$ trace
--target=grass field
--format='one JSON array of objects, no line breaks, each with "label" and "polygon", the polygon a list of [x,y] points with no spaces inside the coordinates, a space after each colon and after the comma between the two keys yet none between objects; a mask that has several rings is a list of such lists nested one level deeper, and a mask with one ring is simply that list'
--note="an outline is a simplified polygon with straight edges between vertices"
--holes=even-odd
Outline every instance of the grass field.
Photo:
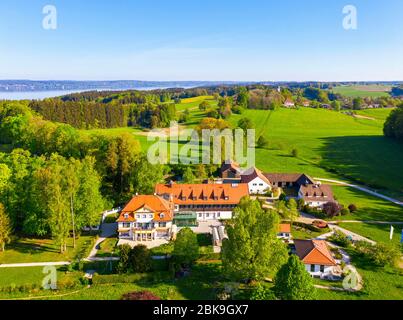
[{"label": "grass field", "polygon": [[390,225],[383,225],[363,223],[340,223],[339,226],[346,229],[356,233],[369,239],[378,242],[388,244],[399,245],[401,238],[401,234],[403,229],[403,225],[394,225],[394,232],[392,240],[390,240]]},{"label": "grass field", "polygon": [[389,92],[392,88],[389,86],[375,85],[364,85],[362,86],[337,86],[332,89],[333,93],[338,93],[348,97],[374,97],[372,98],[381,97],[385,97],[389,96]]},{"label": "grass field", "polygon": [[372,196],[368,194],[352,188],[343,186],[332,186],[333,192],[338,202],[346,207],[347,207],[351,204],[355,204],[358,210],[357,211],[346,216],[332,218],[332,220],[359,220],[366,221],[364,220],[393,221],[403,221],[403,207],[394,204],[388,201]]},{"label": "grass field", "polygon": [[217,106],[217,102],[215,101],[213,96],[199,96],[197,97],[189,98],[180,100],[182,101],[180,102],[182,103],[176,104],[176,110],[180,112],[181,111],[183,111],[187,109],[194,109],[192,110],[198,109],[201,102],[206,101],[212,106],[212,107]]},{"label": "grass field", "polygon": [[72,261],[77,255],[82,254],[86,257],[86,253],[93,247],[94,236],[81,236],[77,241],[77,245],[75,249],[73,247],[73,242],[71,238],[68,239],[67,244],[68,249],[66,253],[62,254],[59,253],[59,246],[55,244],[53,240],[47,239],[19,239],[6,246],[6,251],[0,253],[0,264],[20,263],[43,262]]},{"label": "grass field", "polygon": [[303,228],[296,228],[296,226],[292,226],[292,232],[291,230],[292,238],[294,239],[305,240],[317,238],[319,236],[325,233],[329,232],[329,230],[328,228],[320,231],[321,232],[316,232]]},{"label": "grass field", "polygon": [[[304,172],[315,177],[343,179],[364,184],[383,192],[399,198],[403,198],[403,171],[400,166],[403,161],[403,149],[400,143],[383,137],[383,124],[391,109],[379,109],[358,111],[357,113],[372,119],[357,118],[341,113],[321,109],[301,108],[297,110],[282,108],[274,111],[256,110],[247,110],[241,115],[233,114],[229,120],[234,128],[242,117],[248,117],[254,122],[256,129],[256,139],[262,134],[269,140],[269,147],[265,149],[256,149],[256,163],[257,167],[267,172]],[[145,152],[151,144],[140,129],[128,128],[118,128],[116,129],[94,130],[84,131],[88,134],[120,135],[124,131],[135,135]],[[198,99],[192,98],[191,102],[182,103],[180,109],[191,108],[190,117],[186,127],[195,127],[206,115],[196,107],[205,97]],[[290,156],[293,149],[298,149],[298,157]]]},{"label": "grass field", "polygon": [[[381,189],[388,189],[395,194],[402,196],[403,192],[403,171],[400,166],[403,161],[403,149],[401,144],[385,138],[382,133],[383,123],[383,118],[387,116],[385,110],[373,110],[373,112],[380,120],[357,119],[341,113],[321,109],[301,108],[297,110],[292,110],[283,108],[275,111],[247,110],[241,115],[233,115],[230,120],[235,126],[241,117],[249,117],[256,125],[256,137],[263,135],[269,140],[269,149],[256,149],[256,165],[262,170],[272,172],[304,172],[316,177],[338,177],[363,183]],[[298,157],[291,157],[292,149],[298,149]]]},{"label": "grass field", "polygon": [[97,252],[96,256],[99,257],[104,257],[117,256],[117,248],[116,246],[118,242],[117,236],[112,238],[108,238],[101,242],[99,246],[100,248]]}]

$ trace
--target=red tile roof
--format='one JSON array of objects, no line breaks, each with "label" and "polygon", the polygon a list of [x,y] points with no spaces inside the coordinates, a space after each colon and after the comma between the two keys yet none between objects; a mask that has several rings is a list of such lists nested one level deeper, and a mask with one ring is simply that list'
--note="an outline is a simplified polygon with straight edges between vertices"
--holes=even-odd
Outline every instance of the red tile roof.
[{"label": "red tile roof", "polygon": [[279,232],[282,233],[291,233],[291,225],[289,224],[280,224],[279,227]]},{"label": "red tile roof", "polygon": [[[135,213],[140,209],[145,208],[154,214],[153,220],[162,222],[171,221],[173,218],[173,204],[158,196],[154,195],[139,195],[132,198],[122,211],[117,221],[118,222],[132,222],[136,221],[135,217]],[[125,218],[125,214],[128,214],[128,218]]]},{"label": "red tile roof", "polygon": [[335,266],[336,263],[332,255],[327,246],[326,241],[322,240],[294,240],[295,247],[297,256],[300,258],[303,263],[308,264]]},{"label": "red tile roof", "polygon": [[238,204],[243,197],[249,195],[248,189],[248,185],[243,183],[237,184],[181,184],[172,183],[168,184],[157,184],[155,190],[156,194],[163,196],[173,196],[172,200],[175,204],[182,205],[208,204],[209,205],[234,204]]}]

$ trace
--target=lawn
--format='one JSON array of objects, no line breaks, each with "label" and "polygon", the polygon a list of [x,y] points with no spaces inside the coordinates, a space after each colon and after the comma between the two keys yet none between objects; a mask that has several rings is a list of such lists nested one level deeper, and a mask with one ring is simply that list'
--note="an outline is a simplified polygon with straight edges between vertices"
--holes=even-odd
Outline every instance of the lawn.
[{"label": "lawn", "polygon": [[391,89],[391,87],[389,86],[377,85],[365,85],[361,86],[337,86],[332,89],[333,93],[338,93],[348,97],[374,97],[372,98],[381,97],[385,97],[390,96],[389,93]]},{"label": "lawn", "polygon": [[[215,290],[217,283],[223,280],[220,263],[205,263],[201,264],[196,264],[192,269],[191,274],[187,277],[175,280],[163,280],[153,279],[153,274],[149,277],[141,277],[137,280],[131,281],[127,275],[116,276],[121,277],[122,281],[116,281],[116,278],[111,279],[111,283],[95,284],[89,288],[81,287],[74,289],[51,292],[43,291],[29,294],[29,296],[50,296],[43,299],[89,300],[117,300],[121,298],[123,294],[133,291],[147,290],[152,292],[165,300],[210,300],[215,298]],[[14,293],[10,294],[3,294],[2,298],[20,298],[27,297],[28,293]],[[96,276],[100,278],[106,278],[109,276]]]},{"label": "lawn", "polygon": [[333,220],[364,220],[372,221],[370,220],[387,221],[403,221],[403,207],[394,204],[388,201],[375,197],[363,192],[350,187],[340,186],[334,186],[333,184],[332,188],[335,196],[338,202],[346,207],[347,207],[351,204],[355,204],[358,210],[357,211],[346,216],[342,216],[331,219]]},{"label": "lawn", "polygon": [[[258,167],[267,172],[304,172],[316,177],[332,177],[359,182],[369,185],[398,196],[403,194],[403,171],[400,166],[403,161],[403,149],[399,143],[385,138],[382,132],[384,122],[365,119],[357,119],[342,113],[322,109],[302,108],[297,110],[282,108],[274,111],[254,110],[247,110],[241,115],[232,115],[230,121],[235,126],[241,117],[248,117],[255,123],[257,139],[261,134],[265,136],[269,142],[268,149],[256,149],[256,163]],[[298,157],[290,156],[293,149],[298,149]]]},{"label": "lawn", "polygon": [[291,234],[293,239],[305,240],[312,239],[316,238],[325,233],[329,232],[329,230],[328,228],[324,229],[319,232],[317,232],[311,231],[305,228],[299,227],[293,225]]},{"label": "lawn", "polygon": [[97,252],[96,256],[99,257],[104,257],[117,256],[117,248],[116,246],[118,242],[118,239],[115,237],[111,238],[108,238],[99,244],[99,248],[100,248]]},{"label": "lawn", "polygon": [[393,225],[394,231],[392,240],[390,240],[390,233],[391,225],[384,225],[364,223],[340,223],[339,226],[346,229],[365,237],[371,240],[382,243],[398,245],[400,243],[403,225]]},{"label": "lawn", "polygon": [[63,254],[60,254],[58,245],[53,240],[47,239],[36,239],[22,238],[17,240],[6,246],[6,251],[0,253],[0,264],[19,263],[46,262],[69,261],[76,259],[78,255],[86,257],[93,245],[95,237],[93,236],[81,236],[76,242],[77,244],[75,250],[73,247],[73,239],[69,238],[67,242],[67,252]]}]

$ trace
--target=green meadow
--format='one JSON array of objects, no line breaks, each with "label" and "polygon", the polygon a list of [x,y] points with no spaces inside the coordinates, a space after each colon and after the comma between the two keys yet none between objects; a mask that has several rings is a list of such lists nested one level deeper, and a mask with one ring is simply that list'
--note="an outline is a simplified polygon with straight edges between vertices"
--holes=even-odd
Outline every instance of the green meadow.
[{"label": "green meadow", "polygon": [[[371,110],[372,117],[378,117],[374,120],[370,119],[356,118],[342,113],[321,109],[304,108],[296,109],[287,109],[283,108],[273,111],[247,110],[241,115],[233,115],[230,120],[235,127],[241,117],[248,117],[255,123],[257,139],[262,134],[269,142],[268,149],[256,149],[256,165],[264,171],[275,172],[304,172],[314,177],[332,177],[361,183],[396,196],[402,196],[403,190],[403,171],[401,167],[403,160],[403,150],[402,145],[383,136],[383,123],[387,115],[385,110]],[[299,152],[296,158],[291,155],[293,148]]]},{"label": "green meadow", "polygon": [[390,86],[376,85],[364,85],[362,86],[337,86],[332,89],[333,93],[338,93],[348,97],[371,97],[375,98],[380,97],[385,97],[389,96],[389,92],[392,88]]},{"label": "green meadow", "polygon": [[[314,177],[329,178],[336,178],[363,184],[398,198],[403,198],[403,171],[401,167],[403,160],[403,148],[401,144],[383,136],[383,123],[392,109],[375,109],[358,111],[357,114],[363,117],[355,117],[343,113],[320,109],[305,108],[293,109],[281,108],[273,111],[265,110],[245,110],[241,115],[233,114],[229,120],[232,126],[236,127],[239,120],[244,117],[250,118],[254,123],[256,130],[256,140],[261,135],[268,139],[270,145],[264,149],[256,148],[256,166],[264,171],[273,172],[304,172]],[[193,128],[205,117],[205,113],[198,109],[198,105],[204,100],[209,101],[213,107],[217,104],[209,96],[185,99],[177,106],[178,114],[187,109],[190,111],[189,121],[180,128]],[[154,141],[147,141],[146,133],[139,128],[115,128],[109,129],[83,130],[87,134],[119,135],[124,132],[135,135],[141,145],[143,150],[147,150]],[[293,148],[297,150],[297,157],[291,156]]]}]

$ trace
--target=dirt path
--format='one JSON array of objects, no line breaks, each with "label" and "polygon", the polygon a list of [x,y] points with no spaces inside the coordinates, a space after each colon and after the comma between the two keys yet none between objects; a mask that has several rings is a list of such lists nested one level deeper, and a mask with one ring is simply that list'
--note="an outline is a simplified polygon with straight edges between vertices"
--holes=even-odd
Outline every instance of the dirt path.
[{"label": "dirt path", "polygon": [[316,180],[326,182],[334,183],[340,185],[346,186],[359,190],[374,196],[388,201],[403,207],[403,202],[393,198],[384,195],[371,190],[366,187],[356,185],[347,183],[345,182],[331,179],[317,178],[313,178]]}]

